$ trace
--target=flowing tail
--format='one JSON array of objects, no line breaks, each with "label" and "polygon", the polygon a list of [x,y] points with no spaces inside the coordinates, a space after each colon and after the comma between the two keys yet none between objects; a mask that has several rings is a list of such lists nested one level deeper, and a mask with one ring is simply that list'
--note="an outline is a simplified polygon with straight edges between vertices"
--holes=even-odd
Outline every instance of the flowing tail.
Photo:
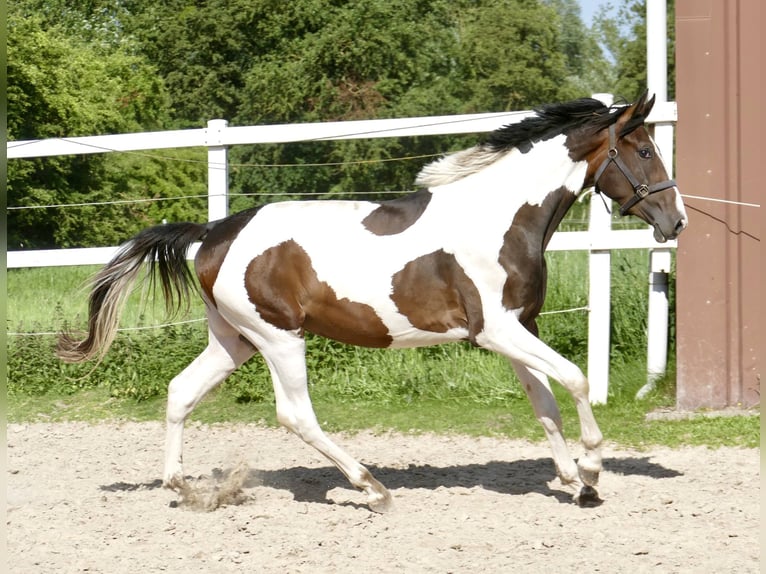
[{"label": "flowing tail", "polygon": [[67,331],[60,333],[55,352],[61,360],[71,363],[83,362],[94,358],[101,361],[115,338],[120,316],[132,286],[142,269],[144,261],[148,264],[147,277],[152,287],[158,275],[166,306],[169,312],[177,311],[184,303],[188,306],[192,287],[196,288],[194,277],[186,261],[186,254],[192,242],[202,239],[210,229],[211,224],[175,223],[156,226],[143,230],[123,245],[113,259],[93,277],[89,303],[88,335],[80,341]]}]

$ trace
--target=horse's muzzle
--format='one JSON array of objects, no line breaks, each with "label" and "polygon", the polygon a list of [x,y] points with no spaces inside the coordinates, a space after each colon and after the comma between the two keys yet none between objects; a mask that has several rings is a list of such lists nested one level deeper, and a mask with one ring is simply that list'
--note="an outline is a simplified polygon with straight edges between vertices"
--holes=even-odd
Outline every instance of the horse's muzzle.
[{"label": "horse's muzzle", "polygon": [[667,242],[665,241],[676,239],[680,233],[688,226],[688,221],[685,217],[681,217],[675,224],[671,231],[665,232],[660,224],[656,223],[654,225],[654,237],[657,242],[662,243]]}]

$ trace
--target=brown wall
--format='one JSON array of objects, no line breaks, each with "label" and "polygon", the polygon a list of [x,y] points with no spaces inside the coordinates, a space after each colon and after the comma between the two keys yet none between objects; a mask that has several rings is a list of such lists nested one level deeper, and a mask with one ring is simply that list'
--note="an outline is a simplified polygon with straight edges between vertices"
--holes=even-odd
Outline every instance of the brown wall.
[{"label": "brown wall", "polygon": [[[764,95],[761,89],[763,44],[761,38],[766,28],[761,0],[676,0],[676,98],[678,105],[677,144],[677,178],[681,193],[761,204],[764,198],[764,118],[762,110]],[[760,402],[761,355],[764,347],[762,317],[764,290],[762,279],[762,208],[737,206],[685,198],[690,227],[680,236],[677,253],[677,407],[681,409],[751,406]]]}]

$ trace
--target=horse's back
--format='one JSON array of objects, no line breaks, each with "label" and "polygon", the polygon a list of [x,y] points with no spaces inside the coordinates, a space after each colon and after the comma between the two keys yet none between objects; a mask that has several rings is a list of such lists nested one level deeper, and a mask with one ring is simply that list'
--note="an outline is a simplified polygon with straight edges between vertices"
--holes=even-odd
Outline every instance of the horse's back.
[{"label": "horse's back", "polygon": [[[444,240],[435,229],[421,229],[416,225],[409,225],[398,233],[377,234],[369,228],[370,216],[389,204],[357,201],[276,202],[231,221],[223,221],[203,243],[197,255],[197,271],[208,300],[233,321],[262,322],[285,331],[309,331],[351,344],[374,347],[417,346],[466,338],[469,332],[467,307],[475,308],[479,298],[477,291],[455,260],[455,255],[442,250]],[[394,213],[400,224],[412,216]]]}]

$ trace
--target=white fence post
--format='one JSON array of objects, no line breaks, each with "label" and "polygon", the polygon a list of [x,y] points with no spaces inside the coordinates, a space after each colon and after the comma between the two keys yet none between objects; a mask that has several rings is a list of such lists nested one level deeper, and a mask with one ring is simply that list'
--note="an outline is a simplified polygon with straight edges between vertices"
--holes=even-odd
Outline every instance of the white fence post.
[{"label": "white fence post", "polygon": [[[591,250],[589,254],[589,313],[588,336],[588,357],[589,401],[594,404],[603,404],[607,402],[610,355],[610,326],[611,252],[607,250]],[[611,215],[594,192],[590,199],[589,233],[595,234],[607,232],[611,229]],[[612,203],[608,198],[604,198],[607,202]]]},{"label": "white fence post", "polygon": [[[635,398],[643,398],[654,388],[656,381],[666,373],[668,354],[668,342],[669,304],[668,300],[669,278],[672,260],[671,249],[659,248],[649,250],[649,289],[647,335],[647,382],[638,392]],[[673,179],[673,144],[674,126],[670,123],[657,123],[655,127],[654,138],[657,146],[662,154],[669,178]]]},{"label": "white fence post", "polygon": [[[668,334],[668,281],[672,257],[669,249],[651,249],[650,253],[649,270],[649,290],[647,332],[647,382],[637,393],[636,398],[643,398],[653,389],[658,378],[665,374],[667,366]],[[647,85],[649,92],[654,94],[657,103],[667,102],[667,0],[648,0],[646,4],[647,39]],[[654,125],[654,141],[662,154],[669,178],[673,178],[673,142],[674,128],[671,122],[662,122]]]},{"label": "white fence post", "polygon": [[[609,378],[610,348],[611,258],[611,252],[607,250],[591,250],[589,254],[589,314],[588,337],[588,359],[589,399],[592,404],[605,404],[607,401]],[[598,200],[594,191],[590,198],[589,233],[608,232],[611,228],[611,214],[602,201]],[[593,93],[592,97],[601,101],[607,106],[611,106],[613,102],[613,95],[609,93]],[[601,196],[607,205],[611,205],[611,199]]]},{"label": "white fence post", "polygon": [[647,360],[647,382],[637,393],[636,398],[642,398],[653,389],[657,379],[664,375],[667,367],[668,333],[668,314],[669,310],[668,297],[668,281],[672,258],[670,249],[651,249],[649,281]]},{"label": "white fence post", "polygon": [[[638,392],[635,398],[643,398],[654,388],[656,381],[666,373],[668,354],[668,342],[669,304],[668,300],[669,278],[672,260],[671,249],[658,248],[649,250],[649,289],[647,335],[647,382]],[[669,178],[673,178],[673,142],[674,128],[672,123],[657,123],[655,127],[654,138],[657,146],[662,154]]]},{"label": "white fence post", "polygon": [[208,221],[214,221],[228,216],[228,147],[222,144],[222,132],[228,127],[228,121],[220,119],[208,120],[205,136],[205,143],[208,148]]}]

